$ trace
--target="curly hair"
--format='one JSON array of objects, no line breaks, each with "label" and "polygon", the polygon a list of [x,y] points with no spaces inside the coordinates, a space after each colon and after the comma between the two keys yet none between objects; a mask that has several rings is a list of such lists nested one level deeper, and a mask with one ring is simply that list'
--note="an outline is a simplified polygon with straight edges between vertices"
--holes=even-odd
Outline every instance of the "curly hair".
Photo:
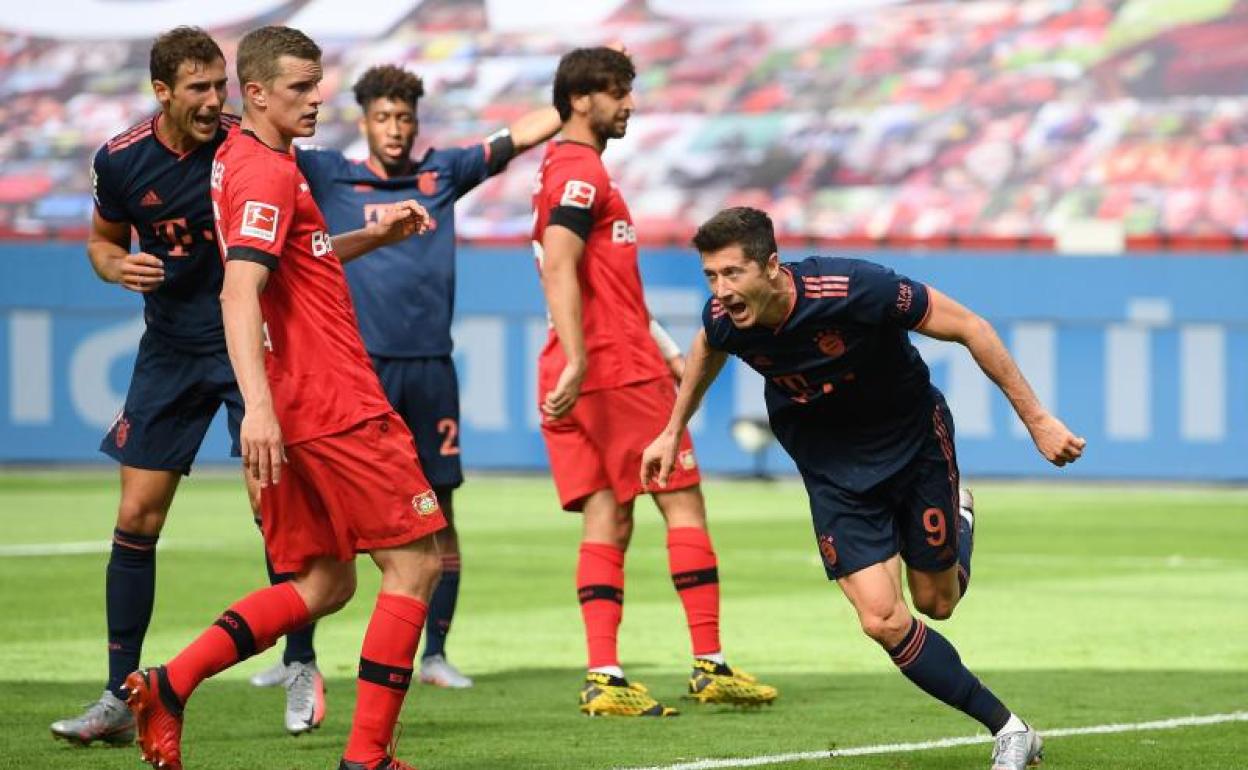
[{"label": "curly hair", "polygon": [[374,100],[382,98],[405,102],[415,109],[418,101],[424,94],[423,80],[417,75],[394,65],[382,65],[369,68],[358,78],[353,87],[355,98],[361,109],[367,111],[368,107]]},{"label": "curly hair", "polygon": [[636,74],[634,66],[627,54],[612,48],[602,46],[591,48],[578,48],[564,55],[558,65],[553,86],[553,104],[564,122],[571,117],[571,99],[576,96],[602,92],[618,88],[630,88]]},{"label": "curly hair", "polygon": [[162,82],[171,88],[175,86],[179,67],[184,61],[207,65],[219,59],[224,61],[224,56],[218,44],[201,28],[189,26],[179,26],[158,36],[153,43],[149,59],[150,80]]}]

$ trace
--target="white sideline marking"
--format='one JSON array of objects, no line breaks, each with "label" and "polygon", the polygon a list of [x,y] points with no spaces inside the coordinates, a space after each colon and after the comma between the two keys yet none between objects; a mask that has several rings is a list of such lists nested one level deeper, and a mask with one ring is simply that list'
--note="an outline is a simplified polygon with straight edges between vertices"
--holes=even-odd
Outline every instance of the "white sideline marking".
[{"label": "white sideline marking", "polygon": [[[978,735],[909,743],[886,744],[816,751],[799,752],[743,758],[708,759],[676,764],[634,768],[628,770],[711,770],[717,768],[736,768],[845,757],[913,752],[969,745],[993,743],[993,737],[985,735]],[[1244,721],[1248,721],[1248,710],[1202,716],[1192,716],[1145,722],[1112,724],[1042,730],[1041,735],[1047,738],[1096,734],[1106,734],[1138,731],[1161,730]]]},{"label": "white sideline marking", "polygon": [[[112,540],[94,540],[89,541],[50,543],[36,543],[0,545],[0,558],[13,557],[37,557],[94,554],[111,552]],[[194,550],[213,550],[216,546],[212,544],[193,546]],[[157,550],[162,551],[167,550],[171,544],[163,540],[157,544]],[[179,551],[187,550],[185,544],[179,541],[172,545]]]}]

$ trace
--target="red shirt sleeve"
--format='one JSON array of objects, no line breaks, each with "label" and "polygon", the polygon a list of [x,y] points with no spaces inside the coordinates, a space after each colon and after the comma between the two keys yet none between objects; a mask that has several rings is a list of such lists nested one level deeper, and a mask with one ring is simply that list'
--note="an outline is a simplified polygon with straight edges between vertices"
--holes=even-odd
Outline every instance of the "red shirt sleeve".
[{"label": "red shirt sleeve", "polygon": [[223,190],[224,250],[227,259],[247,259],[260,262],[275,269],[282,254],[291,224],[294,218],[298,180],[291,172],[293,164],[267,164],[253,158],[249,163],[237,169],[224,168]]},{"label": "red shirt sleeve", "polygon": [[609,180],[601,163],[593,163],[588,159],[578,158],[570,162],[560,164],[548,172],[542,195],[550,213],[547,224],[564,226],[576,233],[583,240],[587,240],[594,223],[602,217],[610,188]]}]

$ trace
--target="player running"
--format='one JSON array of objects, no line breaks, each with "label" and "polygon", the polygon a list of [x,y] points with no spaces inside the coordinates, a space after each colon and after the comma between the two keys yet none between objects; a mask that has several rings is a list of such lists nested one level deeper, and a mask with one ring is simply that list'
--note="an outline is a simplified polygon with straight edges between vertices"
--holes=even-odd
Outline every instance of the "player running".
[{"label": "player running", "polygon": [[[95,209],[86,251],[99,278],[143,295],[145,325],[124,407],[100,445],[102,451],[120,462],[121,495],[106,576],[109,678],[102,696],[81,715],[52,723],[52,736],[85,745],[96,740],[124,745],[134,741],[134,723],[124,703],[124,678],[137,667],[154,604],[157,543],[181,477],[188,473],[218,407],[225,406],[236,455],[243,406],[226,353],[219,302],[223,271],[214,240],[208,181],[213,155],[238,117],[223,113],[227,84],[224,56],[215,41],[199,28],[179,27],[157,37],[150,51],[150,77],[161,111],[110,139],[94,156],[91,170]],[[132,228],[138,233],[141,251],[130,254]]]},{"label": "player running", "polygon": [[905,676],[929,694],[975,718],[995,736],[992,770],[1019,770],[1042,759],[1040,734],[1014,714],[964,666],[950,642],[912,615],[902,594],[901,565],[916,608],[931,619],[948,619],[969,586],[974,525],[971,500],[960,506],[953,420],[941,392],[932,385],[927,366],[909,340],[907,330],[966,346],[982,370],[1006,395],[1043,456],[1058,467],[1079,459],[1086,443],[1042,407],[990,324],[945,295],[874,263],[857,259],[813,257],[799,263],[780,263],[771,220],[762,210],[730,207],[702,224],[693,239],[713,295],[703,310],[703,330],[696,336],[669,424],[644,451],[642,483],[677,481],[681,438],[702,397],[733,353],[766,378],[765,396],[774,435],[796,463],[808,491],[817,542],[829,579],[835,579],[857,612],[863,631],[883,647]]},{"label": "player running", "polygon": [[538,364],[541,428],[562,508],[582,512],[583,531],[576,578],[588,645],[588,671],[580,696],[580,710],[589,715],[666,716],[677,714],[624,675],[617,653],[618,628],[622,617],[625,554],[632,534],[634,501],[639,494],[650,493],[666,523],[670,573],[687,615],[694,659],[688,694],[702,703],[766,704],[776,699],[777,690],[726,664],[719,638],[719,589],[716,557],[708,532],[697,464],[687,435],[678,443],[678,462],[666,491],[638,483],[638,470],[645,441],[659,431],[674,401],[673,374],[679,377],[684,364],[677,348],[651,318],[646,308],[637,263],[636,235],[627,206],[605,170],[600,157],[609,139],[623,137],[634,105],[631,89],[636,70],[624,52],[601,47],[571,51],[560,60],[553,88],[554,103],[563,121],[562,140],[548,146],[534,200],[535,220],[533,239],[552,327]]},{"label": "player running", "polygon": [[[350,162],[338,151],[300,147],[295,157],[333,234],[363,228],[390,204],[410,197],[424,206],[431,220],[428,232],[374,252],[366,259],[351,262],[346,271],[363,339],[388,398],[415,437],[422,468],[435,491],[449,526],[437,534],[443,569],[430,604],[420,675],[421,681],[450,688],[469,688],[473,682],[446,659],[445,646],[456,606],[460,581],[460,548],[453,518],[452,495],[463,480],[458,439],[460,413],[457,374],[452,359],[451,328],[455,289],[455,203],[482,182],[505,169],[512,158],[554,135],[562,124],[556,109],[548,107],[522,116],[513,125],[470,147],[428,150],[416,161],[410,155],[419,131],[417,105],[425,90],[419,76],[392,65],[367,69],[354,84],[354,92],[363,114],[359,126],[368,143],[369,157],[365,162]],[[279,665],[266,676],[272,682],[283,669]],[[287,664],[294,657],[289,650],[293,637],[288,637]]]},{"label": "player running", "polygon": [[367,550],[381,571],[381,589],[364,638],[359,667],[355,719],[339,770],[403,770],[410,767],[391,756],[389,746],[412,673],[412,664],[439,567],[433,533],[445,526],[436,498],[421,471],[409,431],[388,404],[360,339],[339,254],[344,260],[409,235],[424,225],[424,212],[414,201],[402,201],[384,211],[368,228],[332,238],[289,149],[293,137],[313,135],[320,103],[321,51],[305,34],[287,27],[262,27],[240,40],[237,67],[245,102],[243,124],[219,148],[212,168],[211,193],[218,243],[226,263],[221,305],[230,359],[247,407],[239,432],[245,466],[261,486],[260,502],[265,541],[276,570],[295,573],[297,577],[243,597],[168,664],[131,673],[126,682],[143,758],[154,766],[179,770],[183,708],[201,681],[272,645],[280,635],[341,608],[355,592],[354,554]]}]

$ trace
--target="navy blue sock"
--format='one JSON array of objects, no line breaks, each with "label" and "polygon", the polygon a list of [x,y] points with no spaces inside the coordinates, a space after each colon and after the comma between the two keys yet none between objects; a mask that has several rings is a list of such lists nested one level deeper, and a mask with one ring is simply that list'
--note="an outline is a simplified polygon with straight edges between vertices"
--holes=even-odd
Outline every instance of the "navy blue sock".
[{"label": "navy blue sock", "polygon": [[156,576],[156,547],[158,536],[136,535],[115,528],[111,553],[106,572],[106,610],[108,633],[109,678],[107,688],[124,701],[123,685],[127,675],[139,668],[142,645],[153,612]]},{"label": "navy blue sock", "polygon": [[431,597],[425,631],[425,647],[422,658],[445,654],[445,645],[456,607],[460,581],[460,557],[456,554],[444,556],[441,577]]},{"label": "navy blue sock", "polygon": [[973,539],[973,526],[959,513],[956,518],[957,544],[957,571],[961,597],[965,595],[968,589],[971,577],[971,560],[974,546]]},{"label": "navy blue sock", "polygon": [[[316,658],[313,640],[316,624],[313,622],[297,630],[289,632],[286,636],[286,643],[283,655],[283,663],[288,666],[293,662],[314,663]],[[295,576],[291,573],[276,573],[266,548],[265,553],[265,563],[270,585],[276,585],[288,581]],[[259,519],[256,525],[260,526]]]},{"label": "navy blue sock", "polygon": [[1011,714],[1010,710],[963,665],[955,648],[943,637],[917,619],[913,619],[911,627],[902,642],[888,651],[893,661],[907,678],[930,695],[974,718],[995,734],[1005,725]]}]

